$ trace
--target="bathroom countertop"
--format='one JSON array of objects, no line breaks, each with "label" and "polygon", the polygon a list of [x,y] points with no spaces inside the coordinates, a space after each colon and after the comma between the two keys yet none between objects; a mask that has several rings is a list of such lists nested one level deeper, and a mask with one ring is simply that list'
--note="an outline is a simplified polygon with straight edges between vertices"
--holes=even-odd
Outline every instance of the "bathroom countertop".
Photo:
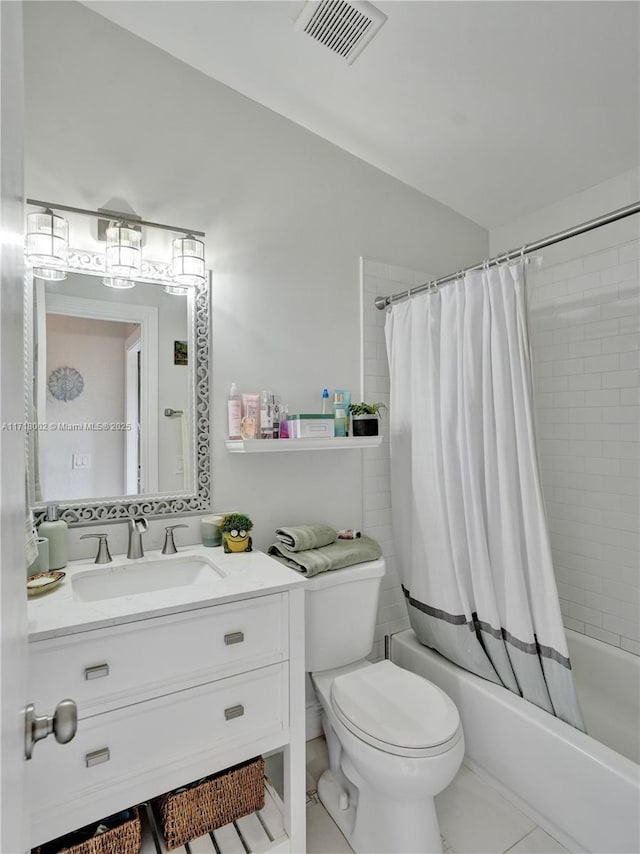
[{"label": "bathroom countertop", "polygon": [[[241,600],[253,595],[264,595],[285,591],[305,582],[303,576],[260,551],[240,553],[225,553],[222,547],[208,548],[196,545],[181,548],[177,555],[164,556],[158,551],[150,551],[141,559],[129,560],[124,556],[115,556],[112,563],[99,565],[83,560],[70,562],[64,569],[66,576],[56,589],[28,600],[28,626],[29,642],[33,642],[190,610]],[[170,588],[86,601],[75,598],[72,583],[74,576],[86,575],[94,570],[101,573],[125,573],[128,567],[152,562],[177,560],[192,557],[201,558],[217,567],[218,572],[184,585]]]}]

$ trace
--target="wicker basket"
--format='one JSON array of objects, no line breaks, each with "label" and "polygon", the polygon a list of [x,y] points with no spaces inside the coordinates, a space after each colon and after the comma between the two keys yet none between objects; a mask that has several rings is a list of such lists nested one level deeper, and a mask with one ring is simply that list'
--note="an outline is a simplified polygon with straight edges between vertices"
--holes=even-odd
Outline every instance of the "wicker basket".
[{"label": "wicker basket", "polygon": [[42,851],[55,851],[59,854],[138,854],[141,850],[141,823],[137,806],[129,810],[132,814],[131,818],[119,825],[98,835],[76,844],[69,845],[65,843],[65,836],[56,841],[62,847],[58,848],[54,842],[34,849],[32,854],[38,854]]},{"label": "wicker basket", "polygon": [[170,850],[264,807],[264,761],[262,757],[257,757],[212,776],[186,790],[163,795],[153,801],[153,805],[160,817],[160,822],[167,846]]}]

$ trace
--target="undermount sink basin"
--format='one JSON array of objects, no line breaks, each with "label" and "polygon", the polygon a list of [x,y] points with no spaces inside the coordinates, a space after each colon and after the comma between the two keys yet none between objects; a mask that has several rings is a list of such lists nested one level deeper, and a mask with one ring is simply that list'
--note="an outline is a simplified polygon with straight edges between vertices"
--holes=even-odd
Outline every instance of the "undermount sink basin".
[{"label": "undermount sink basin", "polygon": [[220,580],[225,576],[217,568],[202,557],[193,555],[184,557],[179,556],[162,559],[87,570],[72,577],[71,582],[74,599],[82,601],[95,601],[190,586],[199,583]]}]

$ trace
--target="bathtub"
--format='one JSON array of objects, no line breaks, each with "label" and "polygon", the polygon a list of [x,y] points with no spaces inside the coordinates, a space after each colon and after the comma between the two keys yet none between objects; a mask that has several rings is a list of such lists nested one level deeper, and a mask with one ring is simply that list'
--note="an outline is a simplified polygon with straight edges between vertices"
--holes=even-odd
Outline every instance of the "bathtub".
[{"label": "bathtub", "polygon": [[[617,751],[624,749],[632,754],[638,747],[640,664],[638,657],[568,630],[567,637],[586,725],[595,737],[585,734],[508,691],[459,668],[435,652],[419,644],[411,629],[393,635],[390,646],[391,658],[398,665],[422,675],[443,689],[455,702],[461,716],[466,742],[465,763],[571,851],[595,854],[637,854],[640,850],[640,765]],[[635,709],[622,710],[624,703],[635,703]],[[607,738],[612,746],[601,743]]]}]

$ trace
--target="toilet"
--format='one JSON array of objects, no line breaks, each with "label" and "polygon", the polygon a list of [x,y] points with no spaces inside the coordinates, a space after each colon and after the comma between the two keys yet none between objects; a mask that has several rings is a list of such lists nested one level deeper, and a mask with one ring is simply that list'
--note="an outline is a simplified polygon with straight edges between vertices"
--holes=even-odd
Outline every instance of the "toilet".
[{"label": "toilet", "polygon": [[305,589],[306,665],[322,708],[322,723],[327,742],[330,766],[318,781],[319,798],[357,854],[440,854],[442,847],[433,798],[453,780],[463,760],[464,739],[458,711],[452,700],[433,683],[386,660],[371,664],[365,658],[373,644],[380,584],[385,572],[384,558],[346,568],[326,572],[306,580]]}]

